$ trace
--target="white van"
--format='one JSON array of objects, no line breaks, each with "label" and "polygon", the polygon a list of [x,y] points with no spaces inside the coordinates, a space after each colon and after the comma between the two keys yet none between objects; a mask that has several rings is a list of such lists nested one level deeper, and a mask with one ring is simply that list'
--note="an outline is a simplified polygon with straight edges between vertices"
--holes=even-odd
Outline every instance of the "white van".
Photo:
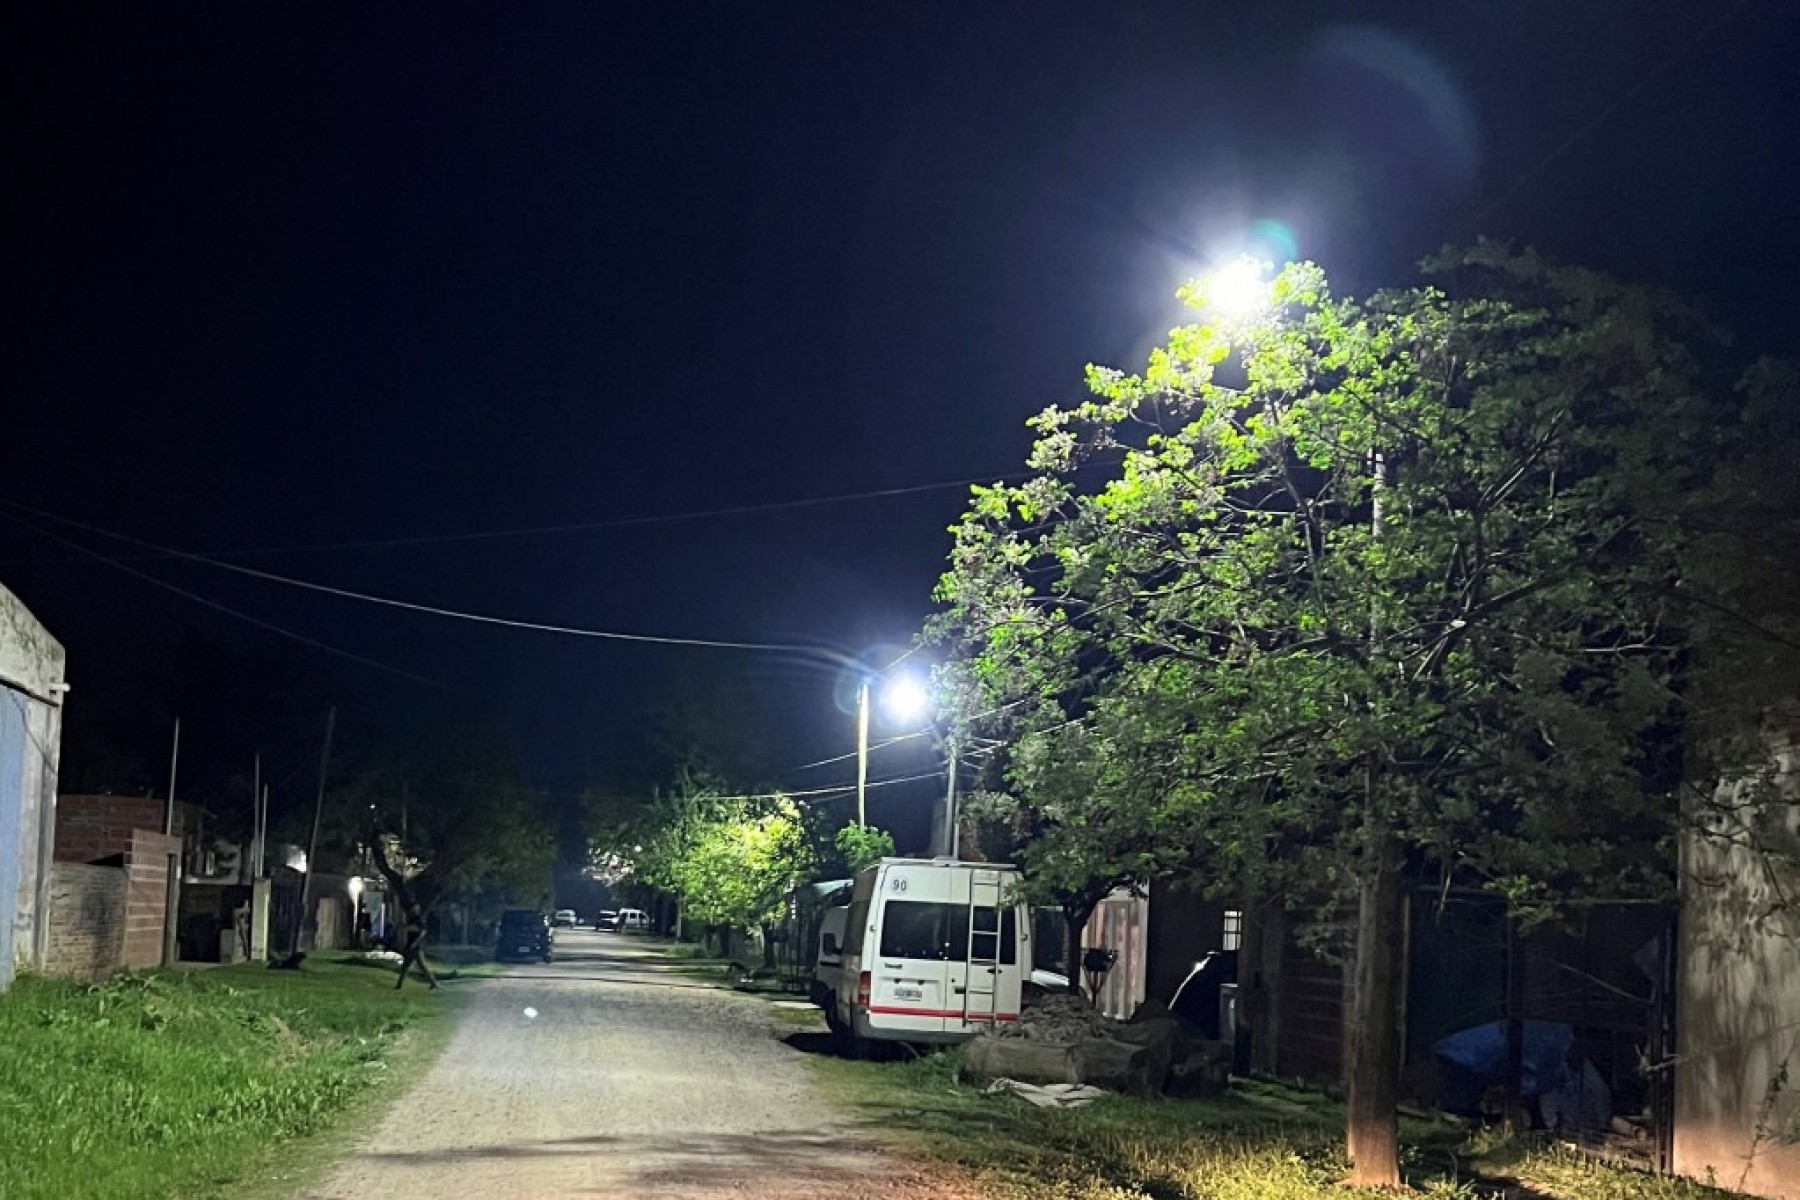
[{"label": "white van", "polygon": [[650,927],[650,919],[648,914],[642,910],[631,908],[625,908],[618,911],[613,928],[615,932],[623,933],[632,932],[647,932]]},{"label": "white van", "polygon": [[[817,990],[831,1027],[853,1047],[864,1041],[939,1043],[963,1041],[985,1028],[1019,1018],[1024,978],[1031,968],[1031,923],[1028,910],[1011,895],[1019,875],[1013,866],[940,859],[887,858],[858,874],[840,940],[830,919],[822,926]],[[837,949],[838,966],[830,967],[825,951]]]}]

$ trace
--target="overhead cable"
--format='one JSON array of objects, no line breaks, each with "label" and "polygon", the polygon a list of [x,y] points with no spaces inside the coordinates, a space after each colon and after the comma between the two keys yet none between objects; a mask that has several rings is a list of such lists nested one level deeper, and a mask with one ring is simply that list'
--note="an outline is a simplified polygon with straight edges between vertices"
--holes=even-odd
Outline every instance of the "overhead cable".
[{"label": "overhead cable", "polygon": [[[816,645],[756,642],[647,634],[569,626],[494,616],[372,594],[264,571],[199,554],[191,553],[39,510],[8,500],[0,500],[0,504],[102,536],[153,550],[169,556],[253,578],[346,599],[457,620],[569,636],[613,641],[828,656],[835,657],[835,653]],[[147,579],[153,578],[115,561],[116,566]]]},{"label": "overhead cable", "polygon": [[448,686],[442,682],[330,644],[251,615],[166,581],[43,528],[12,513],[0,513],[22,527],[153,585],[182,596],[204,606],[296,642],[391,674],[436,687]]}]

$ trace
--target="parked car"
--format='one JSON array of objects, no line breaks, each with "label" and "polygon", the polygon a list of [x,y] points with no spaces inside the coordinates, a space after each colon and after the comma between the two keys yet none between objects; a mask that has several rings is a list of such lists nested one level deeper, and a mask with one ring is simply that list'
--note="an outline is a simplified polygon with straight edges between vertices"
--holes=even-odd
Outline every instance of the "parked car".
[{"label": "parked car", "polygon": [[539,960],[545,963],[551,962],[553,957],[553,934],[550,920],[540,909],[512,909],[504,912],[500,918],[495,951],[496,961],[519,960]]},{"label": "parked car", "polygon": [[614,910],[602,910],[596,917],[594,928],[598,931],[615,931],[617,927],[618,912]]},{"label": "parked car", "polygon": [[552,916],[552,926],[574,928],[577,923],[577,913],[572,909],[557,909]]},{"label": "parked car", "polygon": [[651,924],[649,915],[641,909],[625,908],[618,911],[614,927],[615,931],[623,933],[632,932],[641,933],[650,931]]}]

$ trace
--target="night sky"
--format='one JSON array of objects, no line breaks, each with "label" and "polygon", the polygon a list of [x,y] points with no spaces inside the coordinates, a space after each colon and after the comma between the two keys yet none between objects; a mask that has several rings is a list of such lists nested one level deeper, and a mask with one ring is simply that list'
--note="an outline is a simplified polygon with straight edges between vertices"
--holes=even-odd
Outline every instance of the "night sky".
[{"label": "night sky", "polygon": [[[4,69],[5,501],[86,525],[0,508],[0,573],[70,652],[65,776],[124,789],[162,783],[170,719],[184,718],[184,791],[222,797],[259,746],[299,796],[326,702],[351,746],[481,727],[507,732],[534,787],[562,793],[654,772],[658,714],[683,710],[755,744],[760,779],[811,788],[848,781],[851,766],[790,770],[854,746],[842,675],[824,655],[623,644],[457,622],[246,578],[146,549],[146,541],[345,589],[530,622],[879,655],[919,629],[964,493],[956,487],[727,515],[619,523],[1000,476],[1020,468],[1032,412],[1079,396],[1084,362],[1131,364],[1180,317],[1171,293],[1181,279],[1282,229],[1346,291],[1408,281],[1423,254],[1482,232],[1692,295],[1752,353],[1795,353],[1800,15],[1783,2],[1440,0],[1430,3],[822,5],[728,4],[10,6],[0,30]],[[911,832],[939,784],[883,789],[873,815]],[[875,778],[932,770],[923,741],[876,755]],[[334,655],[207,606],[205,600],[342,652]]]}]

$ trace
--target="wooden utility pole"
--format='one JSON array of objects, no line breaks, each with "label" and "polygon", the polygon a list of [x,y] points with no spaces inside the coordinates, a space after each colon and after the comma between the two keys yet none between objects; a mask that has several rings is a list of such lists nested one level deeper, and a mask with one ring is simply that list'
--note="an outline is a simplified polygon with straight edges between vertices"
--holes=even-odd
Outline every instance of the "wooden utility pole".
[{"label": "wooden utility pole", "polygon": [[291,952],[298,953],[310,892],[310,886],[314,871],[333,733],[335,724],[335,705],[328,710],[320,763],[315,809],[311,827],[301,891],[294,919],[291,946]]},{"label": "wooden utility pole", "polygon": [[247,861],[242,866],[245,874],[252,880],[259,875],[261,862],[260,853],[262,829],[261,824],[261,797],[262,789],[260,773],[260,751],[254,756],[252,796],[252,829],[246,853]]},{"label": "wooden utility pole", "polygon": [[[166,856],[167,870],[164,915],[162,965],[171,966],[178,962],[180,953],[179,932],[181,875],[184,856],[179,850]],[[165,808],[164,836],[173,836],[174,826],[181,722],[178,716],[174,723],[168,792]]]},{"label": "wooden utility pole", "polygon": [[172,835],[174,830],[175,803],[181,722],[178,716],[174,723],[168,792],[165,812],[164,835]]}]

